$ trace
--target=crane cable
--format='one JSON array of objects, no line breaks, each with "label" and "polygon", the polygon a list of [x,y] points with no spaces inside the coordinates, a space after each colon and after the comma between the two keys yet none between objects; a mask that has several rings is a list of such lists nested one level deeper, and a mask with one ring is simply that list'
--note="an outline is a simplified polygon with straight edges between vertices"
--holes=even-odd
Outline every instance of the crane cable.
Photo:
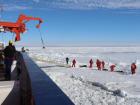
[{"label": "crane cable", "polygon": [[42,39],[42,34],[40,29],[38,29],[39,31],[40,36],[42,45],[44,50],[45,47],[45,44],[43,38]]}]

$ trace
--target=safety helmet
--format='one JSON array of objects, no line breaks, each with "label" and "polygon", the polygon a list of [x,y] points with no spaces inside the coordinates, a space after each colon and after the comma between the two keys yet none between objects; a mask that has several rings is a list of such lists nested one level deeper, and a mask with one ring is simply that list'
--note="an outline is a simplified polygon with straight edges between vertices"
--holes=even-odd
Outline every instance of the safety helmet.
[{"label": "safety helmet", "polygon": [[10,39],[9,44],[13,44],[13,40],[12,42]]}]

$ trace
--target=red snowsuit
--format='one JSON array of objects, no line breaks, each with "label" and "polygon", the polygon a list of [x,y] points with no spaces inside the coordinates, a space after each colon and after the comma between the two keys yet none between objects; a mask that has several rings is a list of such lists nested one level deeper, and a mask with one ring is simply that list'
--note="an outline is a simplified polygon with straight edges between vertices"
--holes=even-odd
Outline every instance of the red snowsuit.
[{"label": "red snowsuit", "polygon": [[89,68],[92,68],[93,64],[93,60],[91,58],[89,62],[90,63]]},{"label": "red snowsuit", "polygon": [[101,62],[102,66],[102,71],[104,69],[105,63],[104,61]]},{"label": "red snowsuit", "polygon": [[136,73],[136,69],[137,67],[135,63],[132,63],[131,66],[131,73],[134,74]]},{"label": "red snowsuit", "polygon": [[116,67],[114,64],[110,66],[111,72],[113,72],[115,67]]},{"label": "red snowsuit", "polygon": [[98,70],[101,70],[101,61],[97,59],[96,63]]},{"label": "red snowsuit", "polygon": [[75,67],[76,62],[75,58],[72,62],[72,67]]}]

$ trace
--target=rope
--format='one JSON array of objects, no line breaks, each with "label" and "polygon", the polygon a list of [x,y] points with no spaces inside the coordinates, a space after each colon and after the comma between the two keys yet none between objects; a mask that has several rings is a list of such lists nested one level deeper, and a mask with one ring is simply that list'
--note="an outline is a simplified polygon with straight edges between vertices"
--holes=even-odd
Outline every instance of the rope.
[{"label": "rope", "polygon": [[43,48],[45,48],[44,39],[43,41],[41,30],[40,32],[40,28],[39,30],[38,28],[40,36],[42,45],[43,45]]}]

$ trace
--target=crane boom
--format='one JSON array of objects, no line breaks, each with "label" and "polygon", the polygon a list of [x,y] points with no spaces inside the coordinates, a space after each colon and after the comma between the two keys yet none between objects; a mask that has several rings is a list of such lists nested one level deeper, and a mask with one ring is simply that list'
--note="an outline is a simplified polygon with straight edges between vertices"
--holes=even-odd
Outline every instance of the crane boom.
[{"label": "crane boom", "polygon": [[39,24],[35,26],[38,28],[39,28],[41,23],[43,22],[42,19],[35,17],[27,16],[23,14],[21,14],[18,19],[17,22],[18,23],[25,23],[31,20],[38,20],[39,22]]},{"label": "crane boom", "polygon": [[0,21],[0,27],[1,27],[5,30],[3,31],[8,31],[12,32],[16,34],[15,41],[19,41],[20,39],[20,34],[25,32],[26,30],[26,24],[25,23],[31,20],[38,20],[39,22],[40,23],[36,25],[36,28],[40,28],[40,24],[43,22],[41,18],[39,18],[23,15],[25,14],[21,14],[18,19],[15,23],[13,22],[8,22]]},{"label": "crane boom", "polygon": [[5,27],[19,27],[19,24],[12,22],[1,22],[0,20],[0,26]]}]

